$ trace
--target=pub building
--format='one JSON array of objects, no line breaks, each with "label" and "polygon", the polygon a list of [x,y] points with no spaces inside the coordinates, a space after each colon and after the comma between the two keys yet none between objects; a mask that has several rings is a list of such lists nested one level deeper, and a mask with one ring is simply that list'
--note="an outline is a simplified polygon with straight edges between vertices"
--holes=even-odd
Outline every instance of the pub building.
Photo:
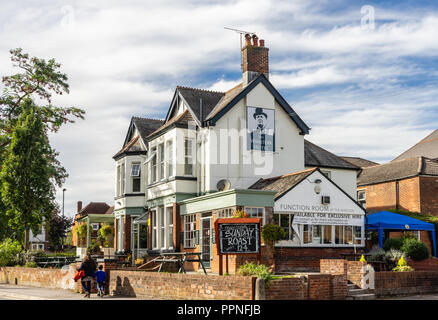
[{"label": "pub building", "polygon": [[[275,264],[275,271],[318,270],[320,258],[337,257],[344,253],[357,252],[364,248],[364,210],[356,201],[356,178],[359,168],[303,138],[311,130],[269,81],[269,50],[256,35],[246,35],[242,53],[242,82],[225,92],[221,92],[177,86],[164,120],[133,117],[121,150],[112,158],[116,161],[115,194],[115,251],[120,252],[132,252],[133,261],[147,253],[151,255],[163,252],[201,252],[204,263],[210,272],[218,273],[218,259],[213,225],[217,218],[232,217],[236,210],[243,210],[253,217],[262,218],[262,224],[279,224],[286,232],[286,238],[277,243],[272,253],[262,244],[262,263]],[[248,257],[229,254],[227,258],[228,273],[233,273]],[[186,269],[198,270],[198,263],[187,264]]]}]

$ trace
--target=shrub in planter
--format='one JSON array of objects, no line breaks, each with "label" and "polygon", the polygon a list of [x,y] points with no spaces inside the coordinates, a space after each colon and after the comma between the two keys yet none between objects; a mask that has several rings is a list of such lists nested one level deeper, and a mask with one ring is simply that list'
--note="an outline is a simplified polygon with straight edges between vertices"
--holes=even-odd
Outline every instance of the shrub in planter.
[{"label": "shrub in planter", "polygon": [[104,224],[99,230],[99,237],[105,247],[109,247],[110,243],[110,239],[112,236],[114,232],[114,228],[110,225],[108,224]]},{"label": "shrub in planter", "polygon": [[249,218],[249,214],[246,212],[242,210],[236,210],[233,216],[231,217],[234,218]]},{"label": "shrub in planter", "polygon": [[17,262],[17,258],[22,249],[21,245],[18,241],[10,239],[5,239],[4,241],[0,243],[0,266],[13,266],[18,263]]},{"label": "shrub in planter", "polygon": [[268,283],[272,278],[272,272],[270,271],[268,266],[261,264],[256,264],[252,262],[246,262],[245,264],[240,266],[238,270],[238,274],[245,276],[256,276],[265,280],[265,283]]},{"label": "shrub in planter", "polygon": [[273,245],[280,240],[284,239],[286,235],[286,232],[278,225],[271,224],[267,224],[263,226],[262,231],[262,238],[264,243],[268,245]]},{"label": "shrub in planter", "polygon": [[388,269],[392,269],[396,266],[398,262],[403,256],[404,255],[402,251],[394,249],[391,249],[385,253],[385,257],[384,261],[385,261],[388,268]]},{"label": "shrub in planter", "polygon": [[388,238],[383,244],[383,249],[386,251],[393,249],[400,250],[403,244],[403,239],[401,238]]},{"label": "shrub in planter", "polygon": [[100,251],[99,244],[97,243],[93,240],[87,249],[87,251],[91,254],[95,254],[100,253]]},{"label": "shrub in planter", "polygon": [[394,271],[401,272],[414,271],[414,269],[407,265],[407,263],[403,256],[398,260],[396,267],[391,270]]},{"label": "shrub in planter", "polygon": [[429,252],[428,248],[426,244],[416,239],[412,238],[407,238],[404,242],[402,249],[406,256],[411,258],[412,260],[417,261],[425,260],[425,259],[429,258]]},{"label": "shrub in planter", "polygon": [[369,261],[378,262],[385,262],[386,253],[383,249],[379,248],[375,249],[373,249],[370,251],[370,255],[368,259]]}]

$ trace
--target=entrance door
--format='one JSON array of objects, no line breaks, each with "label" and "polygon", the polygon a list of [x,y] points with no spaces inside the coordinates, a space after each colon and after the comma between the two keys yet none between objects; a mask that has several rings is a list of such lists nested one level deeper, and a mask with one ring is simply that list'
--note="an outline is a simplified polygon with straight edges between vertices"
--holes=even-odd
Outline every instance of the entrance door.
[{"label": "entrance door", "polygon": [[211,217],[204,217],[206,218],[201,218],[201,239],[200,239],[202,258],[204,265],[206,268],[210,268],[211,256]]}]

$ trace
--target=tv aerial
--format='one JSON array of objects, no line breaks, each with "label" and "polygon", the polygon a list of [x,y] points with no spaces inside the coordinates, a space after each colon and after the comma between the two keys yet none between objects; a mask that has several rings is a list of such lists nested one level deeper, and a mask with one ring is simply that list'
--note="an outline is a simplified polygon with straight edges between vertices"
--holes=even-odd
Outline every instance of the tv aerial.
[{"label": "tv aerial", "polygon": [[[243,42],[243,35],[248,34],[251,36],[254,35],[256,35],[255,32],[251,32],[237,29],[233,28],[225,27],[223,28],[229,30],[236,32],[237,33],[239,33],[240,37],[240,53],[241,51],[242,52]],[[242,53],[241,54],[241,67],[243,70],[243,58]]]}]

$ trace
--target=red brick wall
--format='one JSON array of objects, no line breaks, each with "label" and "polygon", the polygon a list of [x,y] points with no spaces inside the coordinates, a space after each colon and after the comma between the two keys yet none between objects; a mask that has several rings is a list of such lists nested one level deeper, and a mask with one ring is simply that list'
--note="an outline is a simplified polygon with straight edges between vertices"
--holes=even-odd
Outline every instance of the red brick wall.
[{"label": "red brick wall", "polygon": [[428,271],[400,272],[375,272],[375,294],[378,296],[404,295],[415,294],[421,294],[438,292],[438,271],[434,272]]},{"label": "red brick wall", "polygon": [[[335,258],[341,259],[340,253],[353,253],[355,248],[329,248],[325,247],[319,248],[308,248],[286,247],[276,247],[274,252],[275,262],[275,268],[276,272],[303,271],[310,271],[319,272],[320,264],[320,259]],[[356,248],[356,252],[360,253],[364,250],[361,248]]]},{"label": "red brick wall", "polygon": [[279,279],[271,280],[266,287],[265,292],[266,296],[266,300],[303,300],[307,299],[307,282],[304,277],[298,277],[294,278],[283,278]]},{"label": "red brick wall", "polygon": [[253,300],[255,277],[231,276],[219,276],[211,275],[207,276],[194,274],[179,274],[136,271],[111,270],[110,285],[109,285],[111,294],[142,297],[152,295],[169,299],[196,299],[247,300]]},{"label": "red brick wall", "polygon": [[269,73],[269,57],[268,53],[269,49],[265,47],[259,47],[249,46],[243,48],[243,72],[250,71],[261,73]]},{"label": "red brick wall", "polygon": [[436,258],[431,258],[421,261],[414,261],[410,259],[407,259],[407,261],[408,265],[412,267],[415,271],[434,271],[432,272],[438,271],[438,259]]},{"label": "red brick wall", "polygon": [[341,275],[346,275],[347,273],[347,260],[341,259],[321,259],[320,262],[320,273],[324,274]]},{"label": "red brick wall", "polygon": [[0,283],[4,283],[15,284],[15,279],[18,285],[23,285],[40,287],[53,288],[70,289],[74,290],[76,288],[76,284],[73,279],[76,272],[76,264],[72,264],[69,269],[59,269],[37,268],[15,267],[0,267]]},{"label": "red brick wall", "polygon": [[438,196],[437,198],[438,190],[438,177],[423,177],[425,176],[419,178],[420,182],[421,210],[417,210],[424,214],[430,214],[438,217]]},{"label": "red brick wall", "polygon": [[366,264],[366,262],[354,261],[347,261],[347,279],[352,283],[358,286],[359,287],[361,287],[361,281],[363,277],[363,268]]}]

